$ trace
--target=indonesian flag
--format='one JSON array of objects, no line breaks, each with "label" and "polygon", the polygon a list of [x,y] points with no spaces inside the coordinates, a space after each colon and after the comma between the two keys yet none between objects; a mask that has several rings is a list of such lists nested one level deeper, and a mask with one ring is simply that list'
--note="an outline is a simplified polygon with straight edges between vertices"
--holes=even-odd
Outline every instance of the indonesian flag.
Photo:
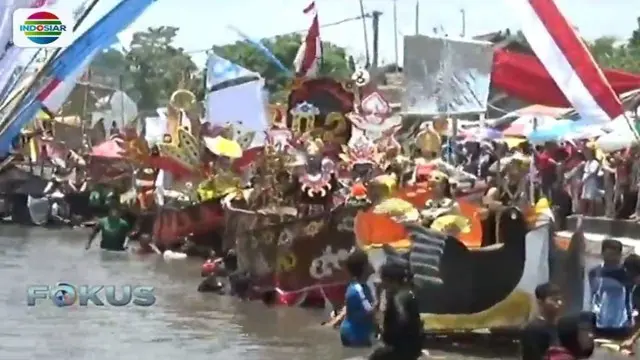
[{"label": "indonesian flag", "polygon": [[624,113],[622,105],[615,93],[574,28],[561,13],[553,0],[507,0],[514,8],[521,21],[523,33],[537,56],[560,89],[582,118],[582,120],[595,123],[614,119]]},{"label": "indonesian flag", "polygon": [[313,19],[307,34],[298,51],[294,60],[294,67],[297,75],[303,77],[315,77],[320,67],[322,56],[322,45],[319,30],[319,22],[315,2],[313,2],[303,10],[304,14],[313,14]]}]

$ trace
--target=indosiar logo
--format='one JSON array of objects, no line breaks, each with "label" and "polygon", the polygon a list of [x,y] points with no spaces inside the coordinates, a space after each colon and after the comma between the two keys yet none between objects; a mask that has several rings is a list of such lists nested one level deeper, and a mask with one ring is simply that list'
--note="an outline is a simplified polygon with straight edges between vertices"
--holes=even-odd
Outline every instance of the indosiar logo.
[{"label": "indosiar logo", "polygon": [[66,282],[59,282],[53,286],[43,285],[38,285],[30,286],[27,290],[27,306],[34,306],[41,303],[36,300],[43,300],[50,299],[55,306],[60,307],[66,307],[74,305],[85,307],[91,303],[95,306],[105,306],[105,304],[118,307],[125,306],[131,304],[138,306],[146,307],[154,305],[156,300],[154,287],[148,286],[142,286],[124,285],[120,286],[112,285],[81,285],[77,286]]},{"label": "indosiar logo", "polygon": [[13,17],[13,42],[15,46],[30,48],[39,48],[43,47],[54,48],[67,47],[74,41],[73,31],[74,21],[71,12],[58,9],[50,9],[38,8],[36,9],[26,8],[15,10]]}]

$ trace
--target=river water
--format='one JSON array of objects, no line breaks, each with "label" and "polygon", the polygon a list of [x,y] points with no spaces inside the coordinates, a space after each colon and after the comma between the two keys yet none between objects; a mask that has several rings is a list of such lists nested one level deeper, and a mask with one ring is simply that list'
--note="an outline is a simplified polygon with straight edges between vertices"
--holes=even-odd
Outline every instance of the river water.
[{"label": "river water", "polygon": [[[200,263],[196,261],[181,261],[166,263],[157,256],[142,257],[105,254],[94,245],[93,249],[84,251],[88,230],[51,230],[1,225],[0,242],[0,320],[0,360],[17,360],[60,357],[69,360],[187,359],[192,360],[206,359],[271,360],[362,359],[366,352],[346,350],[340,346],[336,332],[319,326],[324,317],[321,311],[283,307],[267,308],[259,303],[240,302],[232,298],[195,292],[200,279]],[[147,308],[131,306],[121,307],[72,307],[58,308],[49,301],[40,301],[36,307],[26,307],[26,290],[30,285],[53,284],[60,281],[78,284],[96,285],[101,284],[155,286],[156,304]],[[458,359],[464,358],[454,354],[438,354],[437,358]]]}]

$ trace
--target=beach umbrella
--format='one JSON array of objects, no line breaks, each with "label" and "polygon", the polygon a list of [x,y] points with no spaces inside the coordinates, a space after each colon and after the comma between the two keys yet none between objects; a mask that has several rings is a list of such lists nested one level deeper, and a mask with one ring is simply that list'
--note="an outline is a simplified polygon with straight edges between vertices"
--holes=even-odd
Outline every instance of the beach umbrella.
[{"label": "beach umbrella", "polygon": [[242,148],[238,142],[231,140],[225,138],[221,136],[218,136],[214,138],[208,137],[203,137],[204,142],[207,149],[211,151],[215,155],[227,157],[233,159],[241,158],[243,154]]},{"label": "beach umbrella", "polygon": [[630,129],[620,129],[620,130],[609,133],[598,138],[595,143],[598,149],[602,150],[604,152],[611,152],[625,149],[637,144],[638,144],[638,140],[634,132]]},{"label": "beach umbrella", "polygon": [[115,159],[119,159],[123,156],[124,150],[120,144],[122,143],[122,140],[116,138],[108,140],[96,146],[92,147],[90,155],[96,157],[108,158]]},{"label": "beach umbrella", "polygon": [[503,135],[508,136],[512,136],[527,137],[534,131],[534,127],[537,129],[549,126],[557,121],[555,118],[548,116],[540,116],[526,115],[519,118],[510,124],[507,128],[502,131]]},{"label": "beach umbrella", "polygon": [[527,136],[530,142],[537,144],[543,143],[549,141],[562,141],[587,139],[599,137],[606,134],[601,124],[592,124],[582,123],[578,121],[566,120],[559,120],[554,123],[538,128]]}]

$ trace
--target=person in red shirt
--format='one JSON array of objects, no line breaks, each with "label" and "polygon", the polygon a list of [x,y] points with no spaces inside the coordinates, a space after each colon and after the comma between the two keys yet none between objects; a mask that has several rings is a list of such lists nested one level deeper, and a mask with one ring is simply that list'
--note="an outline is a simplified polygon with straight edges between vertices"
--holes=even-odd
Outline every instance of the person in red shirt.
[{"label": "person in red shirt", "polygon": [[548,199],[552,199],[552,194],[553,188],[557,181],[557,170],[558,162],[555,158],[557,151],[555,143],[547,142],[544,147],[543,151],[535,153],[535,164],[539,174],[542,190],[544,194]]}]

